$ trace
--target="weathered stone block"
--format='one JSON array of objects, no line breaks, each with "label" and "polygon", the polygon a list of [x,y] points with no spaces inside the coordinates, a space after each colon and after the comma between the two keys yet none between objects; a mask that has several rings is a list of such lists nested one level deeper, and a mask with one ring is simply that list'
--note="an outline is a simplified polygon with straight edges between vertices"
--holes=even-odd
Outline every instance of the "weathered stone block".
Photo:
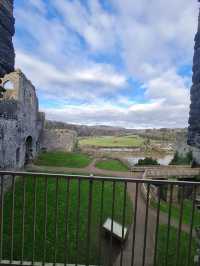
[{"label": "weathered stone block", "polygon": [[15,21],[13,15],[13,0],[1,0],[0,11],[0,77],[3,77],[4,75],[14,71],[15,55],[14,48],[12,42],[12,38],[15,32],[15,27],[14,29]]}]

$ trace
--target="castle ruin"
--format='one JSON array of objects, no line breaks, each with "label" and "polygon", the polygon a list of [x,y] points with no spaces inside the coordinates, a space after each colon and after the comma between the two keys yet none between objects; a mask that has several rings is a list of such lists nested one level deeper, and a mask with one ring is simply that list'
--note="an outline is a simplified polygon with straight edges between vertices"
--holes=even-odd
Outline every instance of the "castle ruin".
[{"label": "castle ruin", "polygon": [[13,0],[0,0],[0,169],[4,169],[8,170],[13,169],[18,169],[22,167],[27,163],[33,160],[41,149],[50,150],[56,150],[73,151],[76,143],[76,133],[70,131],[64,132],[44,130],[45,114],[39,111],[38,100],[34,86],[20,70],[14,70],[15,60],[15,54],[12,40],[15,30],[15,20],[13,16]]},{"label": "castle ruin", "polygon": [[14,28],[15,21],[13,15],[13,0],[1,0],[0,3],[0,78],[4,75],[14,71],[15,55],[12,39],[14,35],[15,31],[15,26]]},{"label": "castle ruin", "polygon": [[0,168],[4,168],[8,169],[19,168],[23,166],[35,157],[40,149],[41,142],[40,141],[44,125],[44,113],[40,113],[38,110],[38,101],[34,87],[30,81],[25,76],[19,69],[6,75],[2,79],[2,83],[5,90],[0,99]]},{"label": "castle ruin", "polygon": [[43,131],[44,119],[44,114],[38,111],[38,101],[34,87],[31,83],[20,70],[14,71],[15,58],[15,54],[13,46],[12,38],[15,32],[15,20],[13,16],[13,0],[1,0],[0,7],[0,169],[13,169],[21,167],[35,157],[40,148],[40,137]]},{"label": "castle ruin", "polygon": [[199,11],[198,28],[195,38],[194,56],[193,61],[193,74],[192,81],[193,83],[191,89],[191,98],[190,115],[189,119],[188,138],[188,144],[192,147],[191,149],[193,153],[194,160],[195,160],[197,164],[200,164],[200,13]]}]

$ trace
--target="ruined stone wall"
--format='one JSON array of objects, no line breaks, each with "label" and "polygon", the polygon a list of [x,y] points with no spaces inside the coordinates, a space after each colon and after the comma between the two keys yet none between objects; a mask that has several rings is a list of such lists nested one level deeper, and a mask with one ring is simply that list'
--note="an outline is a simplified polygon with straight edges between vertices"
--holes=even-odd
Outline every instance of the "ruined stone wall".
[{"label": "ruined stone wall", "polygon": [[200,165],[200,149],[192,146],[190,146],[187,144],[188,134],[186,133],[179,133],[178,135],[177,133],[176,144],[176,151],[177,151],[179,155],[184,157],[189,153],[187,152],[192,152],[192,155],[195,162]]},{"label": "ruined stone wall", "polygon": [[178,153],[182,156],[185,157],[188,153],[188,152],[192,151],[192,147],[187,144],[187,142],[188,134],[184,132],[182,133],[177,133],[176,138],[176,143],[175,148]]},{"label": "ruined stone wall", "polygon": [[15,21],[13,15],[13,0],[0,0],[0,77],[2,77],[6,74],[11,72],[14,71],[15,55],[12,39],[13,36],[15,31],[14,27]]},{"label": "ruined stone wall", "polygon": [[200,14],[199,12],[198,26],[197,35],[196,33],[195,40],[194,54],[193,63],[193,74],[192,81],[193,83],[191,89],[191,102],[190,109],[189,122],[188,135],[188,139],[187,143],[192,147],[193,157],[198,164],[200,164]]},{"label": "ruined stone wall", "polygon": [[[40,113],[38,107],[38,101],[34,87],[31,83],[20,70],[16,71],[4,76],[1,83],[5,84],[9,81],[12,85],[12,97],[10,100],[8,97],[8,90],[3,94],[3,98],[0,98],[0,167],[6,169],[19,168],[23,166],[26,160],[27,152],[27,148],[29,153],[34,158],[37,154],[40,148],[41,136],[43,129],[45,119],[44,114]],[[6,119],[1,112],[7,112],[8,117]],[[31,143],[27,144],[28,138]],[[12,113],[14,117],[8,115]]]},{"label": "ruined stone wall", "polygon": [[48,129],[44,130],[42,140],[42,148],[43,148],[48,151],[56,150],[59,151],[71,152],[75,150],[77,142],[77,133],[74,131],[62,129],[53,129],[49,130]]},{"label": "ruined stone wall", "polygon": [[191,89],[191,98],[190,115],[189,119],[188,140],[188,144],[193,147],[200,148],[200,14],[199,17],[199,22],[197,34],[196,33],[195,40],[194,54],[193,63],[193,74],[192,81],[193,83]]}]

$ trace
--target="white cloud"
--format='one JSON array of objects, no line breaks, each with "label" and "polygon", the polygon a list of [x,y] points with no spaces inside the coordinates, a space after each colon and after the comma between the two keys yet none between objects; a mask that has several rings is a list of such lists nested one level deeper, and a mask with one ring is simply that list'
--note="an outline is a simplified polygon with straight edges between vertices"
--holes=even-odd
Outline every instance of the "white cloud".
[{"label": "white cloud", "polygon": [[156,76],[172,66],[179,66],[184,63],[191,63],[192,56],[194,35],[196,30],[197,14],[198,10],[195,1],[181,0],[175,0],[162,1],[152,0],[151,2],[147,0],[134,1],[130,0],[112,0],[113,5],[116,7],[118,20],[118,34],[121,40],[123,51],[123,57],[131,74],[143,80],[149,77],[149,74]]},{"label": "white cloud", "polygon": [[156,102],[156,101],[151,103],[135,104],[129,107],[129,111],[136,112],[147,112],[160,109],[162,106],[163,101],[164,103],[164,98],[162,101],[162,99],[160,100]]},{"label": "white cloud", "polygon": [[31,5],[36,8],[36,9],[42,13],[45,13],[46,11],[46,5],[44,1],[42,0],[28,0]]},{"label": "white cloud", "polygon": [[156,78],[152,79],[149,80],[144,86],[146,89],[146,93],[145,93],[148,98],[155,99],[165,99],[165,100],[168,104],[175,105],[183,104],[187,106],[188,104],[189,106],[189,90],[186,86],[187,82],[184,78],[178,75],[177,74],[174,69],[171,69]]},{"label": "white cloud", "polygon": [[121,108],[113,103],[99,102],[95,102],[91,105],[86,105],[78,106],[68,105],[64,107],[60,108],[48,108],[44,109],[47,115],[48,119],[64,121],[70,123],[77,123],[81,124],[86,123],[89,125],[99,125],[103,124],[107,125],[120,126],[130,128],[142,128],[177,127],[181,127],[183,122],[187,123],[188,115],[188,108],[182,105],[176,106],[169,106],[164,104],[160,101],[149,104],[139,104],[133,105],[128,108]]},{"label": "white cloud", "polygon": [[101,6],[99,1],[97,0],[88,1],[88,8],[87,8],[77,0],[73,1],[57,0],[53,0],[52,3],[56,8],[58,12],[62,15],[66,25],[79,34],[85,41],[90,48],[92,50],[101,52],[107,49],[113,49],[115,45],[116,41],[115,22],[116,22],[115,17],[105,11]]},{"label": "white cloud", "polygon": [[[138,1],[128,0],[108,0],[113,8],[112,12],[104,9],[100,0],[88,0],[87,4],[77,0],[70,1],[62,0],[50,0],[47,7],[45,0],[27,0],[23,7],[17,5],[16,14],[17,28],[23,31],[28,37],[27,39],[21,38],[20,34],[16,36],[17,64],[27,75],[37,87],[44,98],[56,100],[59,105],[58,109],[46,109],[49,118],[79,123],[123,125],[129,127],[168,127],[187,126],[189,104],[188,73],[179,75],[179,67],[191,65],[193,49],[193,41],[196,28],[198,10],[195,1],[181,0],[153,1],[143,0]],[[138,81],[141,85],[138,99],[134,99],[130,92],[129,78]],[[65,106],[65,100],[71,101],[71,105]],[[49,10],[53,11],[53,16],[48,15]],[[90,102],[89,104],[80,104],[81,99],[83,103]],[[94,58],[101,58],[100,62]],[[134,96],[135,86],[132,90]],[[76,98],[77,104],[73,103]]]},{"label": "white cloud", "polygon": [[[47,62],[44,62],[37,58],[24,53],[18,50],[16,59],[17,63],[17,67],[22,68],[29,78],[35,82],[36,86],[42,89],[46,92],[47,96],[51,95],[51,97],[55,95],[55,97],[62,96],[62,98],[69,97],[69,95],[74,98],[81,98],[84,96],[88,97],[89,95],[93,94],[92,98],[102,93],[105,94],[113,92],[120,90],[126,86],[126,77],[123,75],[116,72],[111,66],[104,64],[93,64],[88,68],[84,66],[80,66],[74,69],[70,69],[62,70],[57,68],[53,65]],[[91,92],[91,88],[95,86],[96,90]],[[56,93],[54,92],[56,87]]]}]

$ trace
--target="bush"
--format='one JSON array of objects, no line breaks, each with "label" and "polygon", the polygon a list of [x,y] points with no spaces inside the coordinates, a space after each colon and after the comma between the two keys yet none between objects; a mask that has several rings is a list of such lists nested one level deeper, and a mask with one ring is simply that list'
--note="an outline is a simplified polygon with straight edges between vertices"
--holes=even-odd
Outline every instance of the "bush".
[{"label": "bush", "polygon": [[159,164],[156,159],[155,161],[153,158],[147,157],[145,159],[141,159],[139,160],[137,165],[140,166],[155,165],[159,165]]},{"label": "bush", "polygon": [[185,155],[187,156],[182,156],[177,152],[176,152],[173,159],[172,160],[170,164],[171,165],[190,165],[192,163],[193,159],[193,157],[192,152],[189,152]]}]

